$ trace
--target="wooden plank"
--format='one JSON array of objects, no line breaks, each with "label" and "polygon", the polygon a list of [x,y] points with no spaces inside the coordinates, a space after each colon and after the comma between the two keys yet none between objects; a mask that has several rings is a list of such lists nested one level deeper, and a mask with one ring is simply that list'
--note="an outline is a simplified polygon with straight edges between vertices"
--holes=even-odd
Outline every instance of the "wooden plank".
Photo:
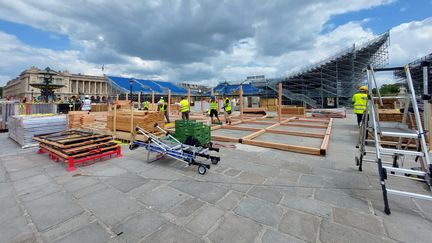
[{"label": "wooden plank", "polygon": [[287,135],[298,136],[305,137],[318,138],[322,138],[322,140],[325,136],[325,134],[309,133],[300,132],[290,131],[282,130],[278,130],[270,129],[272,130],[266,129],[267,134],[268,133],[277,134]]},{"label": "wooden plank", "polygon": [[282,82],[279,82],[278,87],[278,122],[281,123],[282,109],[282,91],[283,87],[282,86]]},{"label": "wooden plank", "polygon": [[243,118],[244,120],[243,115],[243,88],[241,83],[240,85],[240,89],[239,93],[240,97],[240,117],[242,122],[243,122]]},{"label": "wooden plank", "polygon": [[323,123],[327,124],[331,121],[328,119],[325,120],[321,119],[312,119],[302,118],[298,118],[297,121],[304,122],[319,123]]},{"label": "wooden plank", "polygon": [[222,128],[225,129],[233,130],[244,131],[256,131],[254,132],[258,131],[263,130],[259,128],[249,127],[243,127],[228,125],[222,125]]},{"label": "wooden plank", "polygon": [[280,124],[283,126],[288,126],[299,127],[314,128],[322,128],[326,129],[327,127],[328,126],[317,125],[301,124],[296,124],[288,123],[286,124]]},{"label": "wooden plank", "polygon": [[257,146],[270,148],[288,151],[301,153],[315,155],[320,155],[320,149],[318,148],[309,147],[284,144],[270,142],[260,141],[256,141],[247,139],[243,139],[242,142],[244,144],[254,145]]},{"label": "wooden plank", "polygon": [[261,129],[261,130],[255,132],[251,134],[247,135],[242,138],[242,140],[245,139],[253,139],[265,133],[266,131],[265,129]]},{"label": "wooden plank", "polygon": [[325,136],[323,140],[320,148],[321,154],[322,155],[326,155],[327,150],[329,143],[329,141],[330,137],[332,128],[333,118],[331,118],[326,131],[325,134]]},{"label": "wooden plank", "polygon": [[215,135],[211,135],[212,140],[216,141],[229,142],[237,143],[239,142],[239,138],[230,137],[224,136]]}]

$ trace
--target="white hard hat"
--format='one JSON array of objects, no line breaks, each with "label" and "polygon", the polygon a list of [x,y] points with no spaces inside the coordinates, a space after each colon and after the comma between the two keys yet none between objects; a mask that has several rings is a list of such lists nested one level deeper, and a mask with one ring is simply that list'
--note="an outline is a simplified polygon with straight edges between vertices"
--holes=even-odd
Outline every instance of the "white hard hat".
[{"label": "white hard hat", "polygon": [[85,95],[85,98],[89,98],[89,96],[87,95]]}]

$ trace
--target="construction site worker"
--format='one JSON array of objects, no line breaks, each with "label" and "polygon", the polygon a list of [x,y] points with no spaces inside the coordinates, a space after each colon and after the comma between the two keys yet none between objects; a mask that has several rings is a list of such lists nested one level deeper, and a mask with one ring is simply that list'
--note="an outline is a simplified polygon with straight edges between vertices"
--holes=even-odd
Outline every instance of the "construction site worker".
[{"label": "construction site worker", "polygon": [[231,102],[229,98],[227,97],[223,97],[223,108],[225,112],[224,113],[225,123],[231,125],[231,120],[230,116],[232,111]]},{"label": "construction site worker", "polygon": [[90,100],[88,95],[85,95],[85,97],[82,103],[82,105],[81,110],[84,111],[90,111],[91,109],[91,100]]},{"label": "construction site worker", "polygon": [[164,114],[164,115],[167,121],[167,123],[170,123],[169,116],[167,109],[167,105],[163,97],[162,96],[158,102],[158,110],[165,113]]},{"label": "construction site worker", "polygon": [[188,103],[187,97],[183,96],[181,101],[180,102],[180,111],[182,115],[182,120],[189,120],[189,116],[190,110],[189,101]]},{"label": "construction site worker", "polygon": [[142,104],[143,108],[143,110],[149,110],[149,103],[150,105],[149,101],[145,100]]},{"label": "construction site worker", "polygon": [[362,86],[359,88],[359,92],[355,94],[354,95],[352,98],[352,102],[354,110],[354,112],[357,116],[357,120],[358,126],[360,126],[363,116],[366,110],[367,99],[368,95],[367,93],[368,91],[368,87],[366,86]]},{"label": "construction site worker", "polygon": [[218,116],[218,103],[215,97],[216,96],[211,96],[210,107],[209,116],[210,114],[211,119],[211,123],[213,123],[214,122],[213,117],[214,116],[216,117],[219,123],[220,123],[220,120]]}]

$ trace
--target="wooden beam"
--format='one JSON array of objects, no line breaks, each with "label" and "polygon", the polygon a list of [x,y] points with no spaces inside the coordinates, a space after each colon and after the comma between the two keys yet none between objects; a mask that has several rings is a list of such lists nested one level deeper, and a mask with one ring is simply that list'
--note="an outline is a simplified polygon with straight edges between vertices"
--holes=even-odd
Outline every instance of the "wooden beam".
[{"label": "wooden beam", "polygon": [[262,129],[253,133],[243,137],[242,140],[245,139],[253,139],[265,133],[267,131],[264,129]]},{"label": "wooden beam", "polygon": [[270,148],[282,150],[287,151],[296,152],[300,153],[316,155],[320,155],[320,149],[318,148],[309,147],[292,145],[269,142],[261,141],[256,141],[248,139],[243,139],[242,142],[244,144],[254,145],[257,146]]},{"label": "wooden beam", "polygon": [[329,143],[329,141],[331,133],[332,128],[333,118],[331,118],[326,131],[325,134],[325,136],[323,140],[321,145],[320,150],[321,155],[326,155],[327,150]]},{"label": "wooden beam", "polygon": [[131,111],[130,118],[131,122],[130,126],[131,140],[129,141],[133,141],[134,127],[133,128],[134,120],[134,103],[132,100],[131,105]]},{"label": "wooden beam", "polygon": [[191,100],[191,91],[189,86],[188,88],[188,95],[187,99],[190,106]]},{"label": "wooden beam", "polygon": [[281,119],[282,113],[281,115],[282,101],[282,83],[281,81],[278,85],[278,122],[281,123]]},{"label": "wooden beam", "polygon": [[242,123],[243,121],[243,88],[241,83],[240,85],[240,89],[239,93],[240,97],[240,116]]},{"label": "wooden beam", "polygon": [[328,126],[316,125],[302,124],[298,124],[288,123],[286,124],[280,124],[283,126],[288,126],[299,127],[314,128],[321,128],[326,129],[327,127]]},{"label": "wooden beam", "polygon": [[151,102],[152,106],[151,109],[148,110],[154,110],[152,111],[156,110],[158,110],[154,108],[155,97],[155,93],[156,92],[152,91],[152,95]]},{"label": "wooden beam", "polygon": [[168,101],[167,112],[169,117],[171,114],[171,106],[170,108],[171,104],[171,91],[172,90],[168,89]]},{"label": "wooden beam", "polygon": [[258,128],[248,127],[243,127],[228,125],[222,125],[222,129],[234,130],[243,131],[254,131],[254,132],[262,130],[263,129]]},{"label": "wooden beam", "polygon": [[314,119],[310,119],[300,118],[298,119],[297,120],[297,121],[304,122],[319,123],[323,123],[327,124],[331,121],[330,120]]},{"label": "wooden beam", "polygon": [[276,129],[268,130],[267,128],[266,132],[268,133],[277,134],[287,135],[298,136],[305,137],[318,138],[322,138],[322,140],[325,136],[325,134],[310,133],[298,132],[293,131],[279,130],[274,130]]},{"label": "wooden beam", "polygon": [[238,143],[239,141],[239,139],[238,138],[223,136],[215,135],[211,135],[212,139],[212,140],[216,141],[229,142]]}]

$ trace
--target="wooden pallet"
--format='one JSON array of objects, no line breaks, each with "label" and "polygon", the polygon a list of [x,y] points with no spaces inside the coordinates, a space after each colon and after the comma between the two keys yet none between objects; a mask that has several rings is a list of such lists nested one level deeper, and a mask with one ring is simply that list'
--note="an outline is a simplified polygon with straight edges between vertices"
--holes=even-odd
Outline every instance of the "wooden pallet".
[{"label": "wooden pallet", "polygon": [[118,145],[113,140],[111,135],[102,135],[89,132],[74,130],[69,130],[61,132],[36,136],[32,139],[39,142],[40,152],[45,152],[49,153],[51,158],[56,158],[57,161],[62,160],[69,163],[68,171],[72,171],[75,170],[75,164],[78,161],[84,162],[90,159],[100,158],[106,155],[116,154],[119,156],[120,154]]}]

